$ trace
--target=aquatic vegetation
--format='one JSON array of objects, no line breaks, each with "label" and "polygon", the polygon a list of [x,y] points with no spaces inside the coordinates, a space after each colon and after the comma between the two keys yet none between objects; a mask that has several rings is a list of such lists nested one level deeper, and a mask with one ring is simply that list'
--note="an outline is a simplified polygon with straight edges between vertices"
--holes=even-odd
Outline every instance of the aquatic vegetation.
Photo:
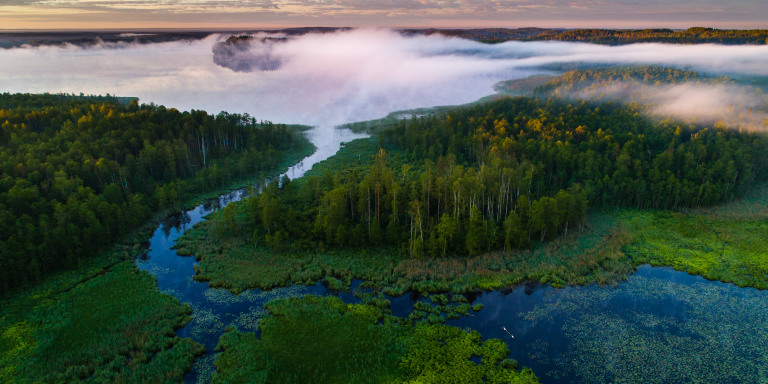
[{"label": "aquatic vegetation", "polygon": [[349,281],[343,281],[338,279],[331,276],[326,276],[324,280],[327,285],[329,289],[336,291],[348,291],[350,287],[349,286]]},{"label": "aquatic vegetation", "polygon": [[174,330],[190,320],[191,308],[179,304],[178,300],[157,291],[154,279],[147,273],[138,271],[131,261],[123,261],[97,269],[82,268],[77,276],[71,272],[52,277],[39,287],[17,297],[3,301],[0,309],[0,381],[7,383],[40,382],[78,382],[88,380],[103,382],[166,382],[181,381],[183,375],[192,365],[194,358],[204,352],[203,347],[191,340],[174,337]]},{"label": "aquatic vegetation", "polygon": [[544,302],[531,311],[520,316],[520,320],[529,326],[541,321],[549,323],[562,321],[566,348],[561,355],[549,350],[546,344],[535,345],[529,353],[536,356],[548,356],[554,368],[551,372],[537,372],[551,377],[569,377],[584,383],[626,382],[665,383],[673,382],[750,383],[765,381],[768,370],[768,352],[764,347],[768,337],[768,330],[763,326],[768,319],[768,304],[765,293],[757,290],[738,288],[728,284],[714,283],[691,277],[692,283],[638,274],[630,277],[628,281],[611,290],[584,287],[568,289],[545,297]]},{"label": "aquatic vegetation", "polygon": [[201,383],[209,383],[213,372],[213,362],[216,356],[212,352],[219,338],[229,326],[234,326],[243,331],[255,332],[259,330],[261,319],[267,312],[264,307],[265,303],[273,300],[305,296],[312,289],[302,285],[269,290],[270,291],[250,290],[237,295],[223,289],[205,289],[197,300],[193,300],[191,304],[193,311],[192,320],[179,334],[190,335],[193,339],[210,347],[209,353],[195,361],[191,373],[192,380]]},{"label": "aquatic vegetation", "polygon": [[[212,354],[198,358],[193,365],[193,371],[197,372],[197,380],[194,382],[197,384],[207,384],[211,382],[211,378],[215,373],[215,369],[214,364],[216,360],[217,356]],[[259,381],[251,381],[257,383]]]},{"label": "aquatic vegetation", "polygon": [[623,249],[634,263],[670,266],[678,270],[703,276],[709,279],[733,283],[737,285],[768,289],[768,248],[765,241],[768,236],[768,220],[766,191],[768,187],[762,185],[745,198],[735,202],[712,208],[699,210],[688,213],[655,212],[628,212],[622,216],[632,226],[635,240]]},{"label": "aquatic vegetation", "polygon": [[443,323],[448,320],[470,315],[470,309],[476,312],[484,308],[480,302],[474,305],[467,304],[467,298],[460,294],[453,294],[450,299],[444,294],[428,295],[429,302],[421,300],[415,302],[413,311],[409,315],[409,319],[414,320],[419,320],[424,319],[430,323]]},{"label": "aquatic vegetation", "polygon": [[[633,239],[627,227],[612,214],[593,213],[588,216],[581,232],[575,231],[529,250],[515,250],[507,252],[492,252],[472,258],[454,257],[430,259],[413,259],[403,255],[395,248],[380,247],[376,249],[342,249],[278,253],[239,237],[220,238],[215,235],[216,222],[223,213],[219,212],[209,215],[209,220],[199,223],[189,230],[179,239],[176,247],[179,254],[192,255],[200,262],[196,267],[195,280],[209,282],[211,286],[225,288],[237,294],[251,288],[268,289],[296,284],[313,284],[328,277],[345,282],[354,279],[364,280],[388,294],[396,296],[411,290],[436,293],[450,291],[458,293],[480,290],[489,290],[513,286],[527,280],[542,280],[558,286],[596,282],[603,284],[615,283],[635,270],[621,249]],[[334,167],[335,157],[323,163],[322,167]],[[339,153],[346,156],[351,143]]]},{"label": "aquatic vegetation", "polygon": [[256,306],[258,307],[250,307],[249,310],[238,315],[234,322],[234,325],[243,330],[247,331],[254,332],[258,331],[260,323],[260,319],[267,313],[265,308]]},{"label": "aquatic vegetation", "polygon": [[[376,307],[359,304],[345,304],[338,298],[305,297],[272,301],[265,306],[271,314],[263,318],[261,324],[261,339],[252,333],[242,333],[231,327],[222,337],[218,348],[223,351],[215,362],[217,371],[213,378],[212,383],[260,382],[265,383],[310,383],[333,382],[376,383],[405,382],[476,383],[534,383],[538,381],[530,370],[516,371],[516,364],[506,358],[510,351],[504,343],[496,339],[483,341],[479,333],[446,326],[423,323],[413,324],[404,320],[382,315]],[[472,357],[479,357],[480,365]]]}]

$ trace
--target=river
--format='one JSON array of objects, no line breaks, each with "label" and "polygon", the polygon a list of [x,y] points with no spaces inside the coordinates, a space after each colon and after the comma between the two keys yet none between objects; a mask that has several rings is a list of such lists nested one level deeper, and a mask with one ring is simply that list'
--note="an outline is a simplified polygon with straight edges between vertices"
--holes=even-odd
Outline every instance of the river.
[{"label": "river", "polygon": [[[207,354],[196,361],[193,368],[185,377],[186,383],[208,382],[213,371],[214,351],[220,337],[228,326],[234,325],[243,330],[257,331],[258,327],[257,319],[264,313],[263,307],[266,302],[278,298],[311,294],[328,295],[329,291],[319,283],[313,286],[297,286],[275,289],[265,292],[258,290],[249,290],[237,296],[225,289],[211,288],[207,283],[194,281],[196,259],[192,257],[182,257],[177,255],[173,247],[186,230],[203,220],[206,215],[232,202],[238,201],[248,195],[245,188],[221,195],[194,208],[171,216],[158,226],[150,239],[147,253],[137,259],[137,267],[156,276],[158,288],[163,292],[170,294],[193,308],[193,321],[176,331],[179,337],[190,337],[206,347]],[[368,136],[345,129],[335,129],[328,127],[316,127],[305,133],[317,148],[315,152],[287,170],[285,174],[292,179],[300,177],[315,164],[328,158],[338,151],[342,143]],[[347,302],[357,300],[351,293],[341,296]]]},{"label": "river", "polygon": [[[614,287],[581,286],[556,289],[546,285],[528,284],[510,289],[481,293],[469,297],[470,303],[483,303],[484,309],[472,315],[446,321],[448,325],[479,331],[486,338],[501,338],[509,345],[512,357],[523,366],[532,368],[544,383],[664,382],[693,382],[745,383],[768,378],[768,354],[764,351],[768,336],[768,293],[707,280],[668,268],[641,266],[636,274]],[[257,331],[264,304],[272,299],[308,295],[336,295],[346,302],[360,302],[352,293],[331,292],[320,283],[310,286],[294,286],[264,291],[256,289],[235,295],[224,289],[212,288],[207,283],[193,281],[195,258],[178,256],[172,248],[180,236],[210,213],[245,196],[245,190],[237,190],[208,201],[190,210],[170,217],[157,228],[149,242],[148,252],[137,260],[138,267],[154,275],[161,291],[172,295],[193,308],[193,321],[176,331],[179,337],[189,337],[206,346],[207,354],[196,360],[193,369],[184,377],[187,383],[208,383],[214,368],[218,340],[228,326],[235,326],[244,331]],[[342,143],[365,136],[346,129],[311,129],[307,134],[319,150],[285,172],[292,178],[300,177],[315,164],[333,155]],[[407,317],[417,300],[428,301],[415,294],[391,298],[393,315]]]},{"label": "river", "polygon": [[[489,94],[494,83],[540,72],[542,65],[577,62],[665,64],[709,70],[724,69],[750,75],[765,75],[765,49],[757,46],[637,45],[614,47],[552,42],[513,42],[489,45],[436,36],[409,36],[383,31],[354,31],[297,39],[281,48],[285,65],[276,71],[243,73],[216,66],[210,47],[227,36],[213,36],[196,42],[180,41],[156,44],[100,44],[92,47],[48,46],[0,50],[0,81],[4,92],[71,92],[130,96],[176,108],[248,113],[260,120],[320,126],[307,133],[319,150],[286,173],[295,179],[318,162],[336,153],[341,143],[361,136],[348,131],[333,129],[332,125],[381,118],[391,111],[471,102]],[[702,382],[735,383],[768,382],[768,298],[765,292],[714,282],[665,268],[642,266],[628,280],[614,287],[583,286],[557,289],[544,285],[529,285],[475,295],[469,300],[486,305],[479,313],[446,322],[450,325],[479,331],[486,338],[502,338],[509,346],[512,358],[533,369],[544,383],[660,382]],[[252,290],[236,295],[193,280],[195,258],[178,256],[172,248],[179,236],[214,210],[243,197],[244,191],[235,191],[169,218],[155,230],[146,253],[136,261],[139,268],[155,275],[159,289],[192,306],[194,319],[176,333],[204,344],[208,351],[185,377],[187,383],[207,382],[212,374],[216,343],[227,326],[256,332],[265,302],[277,298],[310,294],[339,295],[347,302],[358,300],[353,295],[330,292],[322,285],[295,286],[267,291]],[[419,296],[392,297],[393,314],[406,317]],[[690,93],[682,93],[677,97],[690,103]]]}]

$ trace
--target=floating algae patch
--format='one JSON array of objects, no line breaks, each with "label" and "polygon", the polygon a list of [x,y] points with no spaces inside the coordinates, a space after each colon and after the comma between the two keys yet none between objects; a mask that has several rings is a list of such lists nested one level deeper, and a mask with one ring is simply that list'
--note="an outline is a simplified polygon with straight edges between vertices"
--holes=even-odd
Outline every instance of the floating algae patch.
[{"label": "floating algae patch", "polygon": [[197,373],[197,374],[193,380],[184,380],[189,383],[201,384],[205,384],[210,383],[212,375],[215,371],[214,366],[214,362],[217,356],[212,354],[210,354],[195,360],[192,370]]},{"label": "floating algae patch", "polygon": [[526,346],[529,357],[547,357],[538,361],[543,382],[626,383],[642,382],[649,383],[688,382],[733,383],[756,383],[768,381],[768,327],[768,293],[749,288],[741,288],[661,268],[641,267],[638,273],[614,289],[600,289],[593,286],[568,288],[548,295],[532,310],[520,314],[520,321],[532,327],[544,324],[563,324],[557,337],[564,339],[561,348],[552,351],[545,336]]},{"label": "floating algae patch", "polygon": [[194,325],[190,332],[193,339],[202,340],[215,335],[221,332],[221,329],[225,329],[225,324],[223,323],[220,315],[207,308],[194,308]]},{"label": "floating algae patch", "polygon": [[208,289],[203,294],[206,300],[212,304],[224,304],[229,305],[239,303],[249,303],[260,302],[264,303],[276,299],[299,296],[307,294],[307,289],[303,286],[291,286],[284,288],[266,291],[256,290],[249,290],[237,295],[233,294],[229,291],[224,289]]},{"label": "floating algae patch", "polygon": [[233,323],[240,329],[244,331],[252,332],[256,332],[259,330],[260,320],[266,313],[266,310],[261,306],[255,306],[251,308],[246,312],[239,314]]}]

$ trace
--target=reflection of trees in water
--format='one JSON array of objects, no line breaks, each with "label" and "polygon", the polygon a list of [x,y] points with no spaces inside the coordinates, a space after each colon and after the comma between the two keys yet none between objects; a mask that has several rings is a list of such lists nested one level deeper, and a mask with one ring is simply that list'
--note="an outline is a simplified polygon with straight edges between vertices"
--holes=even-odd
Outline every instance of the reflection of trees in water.
[{"label": "reflection of trees in water", "polygon": [[143,250],[142,251],[137,257],[138,261],[142,263],[147,261],[150,259],[148,249],[146,246],[143,246]]},{"label": "reflection of trees in water", "polygon": [[181,212],[167,216],[161,224],[161,228],[165,236],[168,237],[170,234],[171,229],[175,229],[179,231],[192,221],[189,213],[185,211]]},{"label": "reflection of trees in water", "polygon": [[222,206],[220,199],[210,199],[212,200],[207,200],[203,202],[203,208],[205,213],[207,213],[220,209]]},{"label": "reflection of trees in water", "polygon": [[203,209],[202,215],[205,215],[214,211],[217,211],[231,202],[238,201],[250,195],[247,187],[242,189],[234,190],[221,195],[217,198],[205,200],[202,205]]}]

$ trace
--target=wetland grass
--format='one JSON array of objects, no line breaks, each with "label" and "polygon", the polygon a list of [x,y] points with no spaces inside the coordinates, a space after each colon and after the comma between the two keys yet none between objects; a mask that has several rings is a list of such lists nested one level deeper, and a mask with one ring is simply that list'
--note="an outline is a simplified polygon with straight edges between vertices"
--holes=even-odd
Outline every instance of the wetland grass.
[{"label": "wetland grass", "polygon": [[51,277],[39,286],[13,298],[2,302],[0,313],[0,381],[4,383],[51,382],[180,382],[184,374],[192,365],[194,358],[204,352],[204,348],[190,339],[182,339],[174,335],[174,330],[190,320],[191,308],[180,304],[175,298],[158,292],[153,278],[147,273],[138,270],[131,260],[125,260],[112,264],[82,268],[83,274],[66,273]]},{"label": "wetland grass", "polygon": [[518,371],[514,361],[506,359],[509,353],[507,346],[499,339],[483,340],[478,333],[438,324],[414,323],[383,314],[378,307],[362,304],[346,304],[336,298],[306,297],[276,300],[265,305],[270,314],[261,320],[261,338],[252,333],[242,333],[231,327],[221,338],[218,348],[223,351],[215,363],[218,372],[213,376],[213,383],[317,383],[340,382],[369,383],[537,383],[537,379],[530,370]]}]

